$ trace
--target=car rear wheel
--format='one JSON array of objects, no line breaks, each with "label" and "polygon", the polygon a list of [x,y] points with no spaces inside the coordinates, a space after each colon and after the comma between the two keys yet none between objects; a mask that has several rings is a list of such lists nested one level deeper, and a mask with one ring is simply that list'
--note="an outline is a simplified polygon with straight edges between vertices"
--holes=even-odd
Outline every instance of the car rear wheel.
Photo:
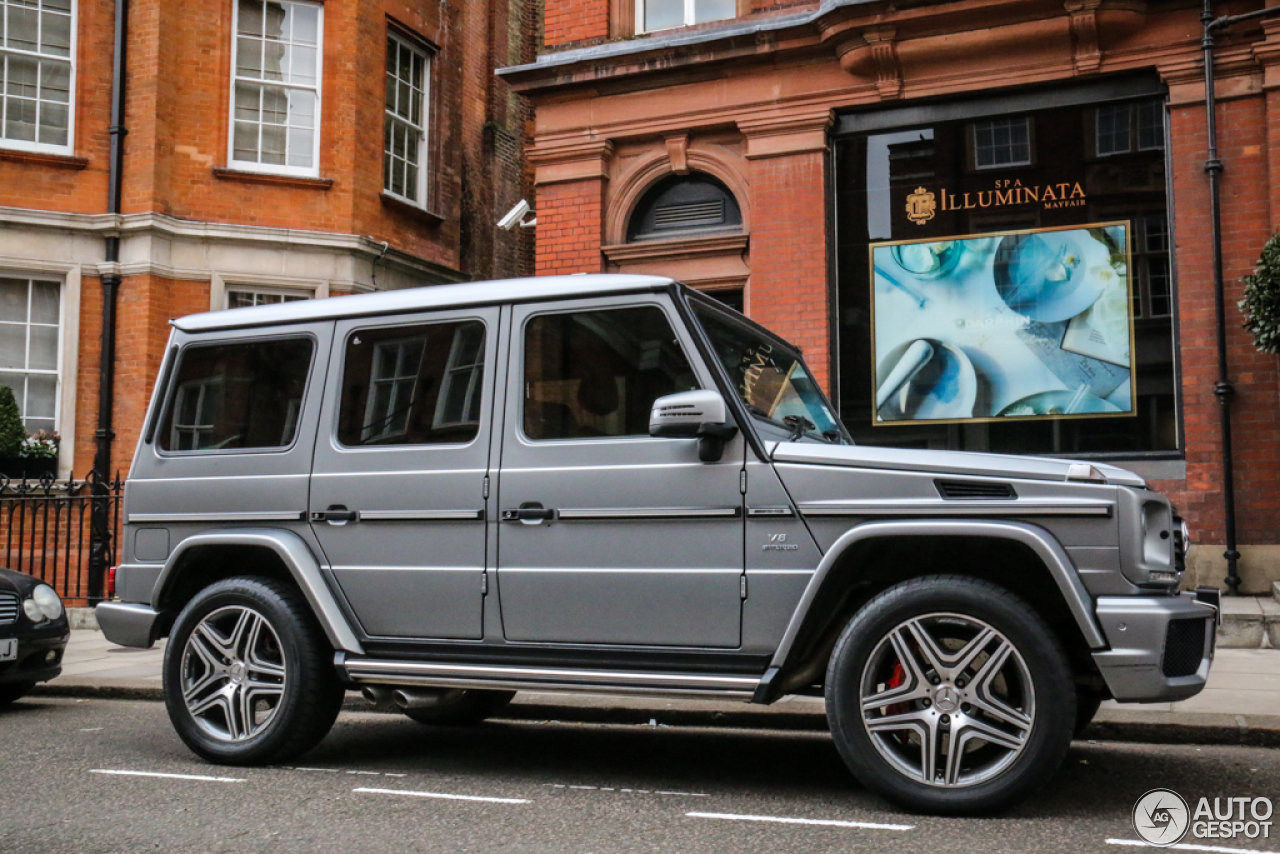
[{"label": "car rear wheel", "polygon": [[959,815],[989,812],[1009,806],[1038,789],[1057,770],[1068,748],[1076,720],[1076,694],[1066,657],[1050,628],[1026,602],[994,584],[962,576],[934,576],[909,580],[876,596],[848,623],[833,652],[826,680],[828,714],[837,748],[859,781],[889,799],[914,811]]},{"label": "car rear wheel", "polygon": [[444,690],[435,703],[402,709],[405,715],[421,724],[448,726],[464,726],[477,724],[492,716],[510,703],[515,695],[515,691],[498,691],[467,689]]},{"label": "car rear wheel", "polygon": [[167,711],[179,735],[191,750],[209,761],[222,764],[258,764],[284,760],[300,754],[317,744],[331,728],[345,696],[332,664],[332,650],[299,591],[289,585],[267,578],[233,578],[213,584],[196,595],[177,618],[164,657],[164,689]]}]

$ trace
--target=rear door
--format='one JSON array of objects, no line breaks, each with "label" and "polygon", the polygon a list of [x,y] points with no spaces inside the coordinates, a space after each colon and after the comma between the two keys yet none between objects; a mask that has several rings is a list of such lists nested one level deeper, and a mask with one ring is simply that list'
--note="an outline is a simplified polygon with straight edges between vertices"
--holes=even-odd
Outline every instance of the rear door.
[{"label": "rear door", "polygon": [[720,462],[699,462],[696,439],[651,439],[647,426],[652,403],[658,396],[714,385],[665,295],[514,306],[512,310],[512,380],[508,385],[499,486],[498,579],[505,637],[511,641],[736,649],[740,643],[744,527],[740,481],[746,446],[741,435],[728,442]]},{"label": "rear door", "polygon": [[494,376],[490,369],[496,354],[498,308],[482,308],[397,317],[393,322],[379,317],[338,322],[311,481],[310,519],[334,578],[367,636],[393,638],[478,639],[483,635],[482,607],[485,590],[486,479],[488,472]]}]

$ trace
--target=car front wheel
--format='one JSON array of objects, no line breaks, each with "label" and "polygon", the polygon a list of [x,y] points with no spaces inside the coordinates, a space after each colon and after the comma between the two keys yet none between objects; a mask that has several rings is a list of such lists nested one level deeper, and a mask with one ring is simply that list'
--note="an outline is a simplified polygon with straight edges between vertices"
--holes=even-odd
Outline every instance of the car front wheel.
[{"label": "car front wheel", "polygon": [[167,710],[178,734],[191,750],[209,761],[222,764],[258,764],[284,760],[305,752],[319,742],[333,725],[345,694],[332,665],[332,651],[301,594],[289,585],[267,578],[232,578],[213,584],[195,596],[176,620],[164,659],[164,691]]},{"label": "car front wheel", "polygon": [[1057,770],[1068,748],[1076,719],[1076,694],[1066,657],[1050,628],[1026,602],[995,584],[962,576],[934,576],[909,580],[878,595],[852,618],[834,648],[826,680],[828,714],[835,742],[847,764],[862,783],[898,804],[917,811],[959,815],[989,812],[1007,807],[1038,789]]}]

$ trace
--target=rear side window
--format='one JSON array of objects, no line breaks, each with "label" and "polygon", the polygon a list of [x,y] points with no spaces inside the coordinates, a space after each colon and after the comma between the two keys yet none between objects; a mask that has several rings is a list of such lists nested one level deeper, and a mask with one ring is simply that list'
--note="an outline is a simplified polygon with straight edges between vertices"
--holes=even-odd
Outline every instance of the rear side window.
[{"label": "rear side window", "polygon": [[338,434],[341,445],[348,446],[466,443],[476,438],[479,429],[484,371],[485,326],[477,320],[360,330],[349,337],[345,351]]},{"label": "rear side window", "polygon": [[301,337],[263,341],[242,341],[190,346],[182,352],[164,425],[160,433],[160,447],[167,451],[184,451],[281,448],[290,445],[295,437],[314,348],[313,340]]},{"label": "rear side window", "polygon": [[648,435],[648,424],[653,402],[659,397],[700,387],[664,313],[654,306],[544,315],[530,319],[525,332],[525,387],[523,423],[525,435],[534,440]]}]

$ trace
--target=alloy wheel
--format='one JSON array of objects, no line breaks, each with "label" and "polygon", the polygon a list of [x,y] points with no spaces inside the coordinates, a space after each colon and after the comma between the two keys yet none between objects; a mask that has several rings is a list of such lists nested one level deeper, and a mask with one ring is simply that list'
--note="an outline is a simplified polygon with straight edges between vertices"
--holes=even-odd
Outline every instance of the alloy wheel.
[{"label": "alloy wheel", "polygon": [[262,732],[275,718],[284,695],[288,676],[282,645],[271,623],[254,609],[239,605],[220,608],[202,618],[186,640],[181,665],[181,688],[183,701],[190,716],[205,733],[221,741],[242,742]]}]

